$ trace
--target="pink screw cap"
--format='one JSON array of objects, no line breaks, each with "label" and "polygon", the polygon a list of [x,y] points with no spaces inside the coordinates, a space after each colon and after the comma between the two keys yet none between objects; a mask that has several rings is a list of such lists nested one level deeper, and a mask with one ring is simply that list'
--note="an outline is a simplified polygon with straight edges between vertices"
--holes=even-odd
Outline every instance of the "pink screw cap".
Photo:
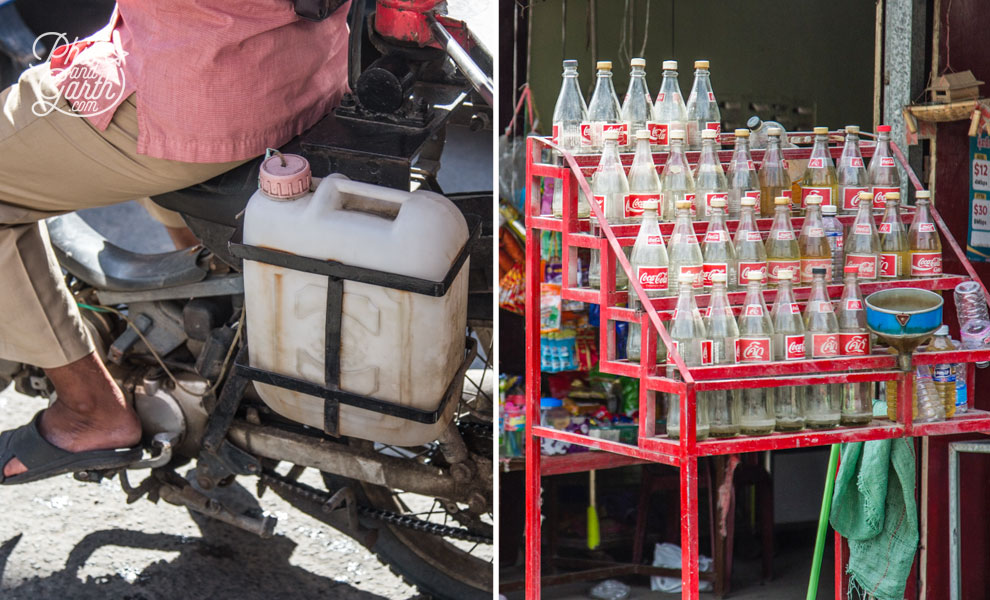
[{"label": "pink screw cap", "polygon": [[262,162],[259,172],[259,187],[265,194],[274,199],[288,200],[297,198],[309,192],[312,178],[310,165],[304,157],[294,154],[284,154],[276,152]]}]

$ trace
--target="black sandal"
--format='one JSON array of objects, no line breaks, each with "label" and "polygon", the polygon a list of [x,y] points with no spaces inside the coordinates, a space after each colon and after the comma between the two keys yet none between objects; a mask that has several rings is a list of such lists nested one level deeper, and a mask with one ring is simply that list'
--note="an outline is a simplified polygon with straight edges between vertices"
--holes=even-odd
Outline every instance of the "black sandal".
[{"label": "black sandal", "polygon": [[[39,411],[30,423],[15,429],[0,433],[0,485],[11,485],[27,483],[71,472],[123,468],[143,458],[140,445],[130,448],[114,450],[97,450],[74,453],[56,447],[43,438],[38,427],[43,411]],[[8,478],[3,475],[2,469],[14,458],[20,459],[28,471]]]}]

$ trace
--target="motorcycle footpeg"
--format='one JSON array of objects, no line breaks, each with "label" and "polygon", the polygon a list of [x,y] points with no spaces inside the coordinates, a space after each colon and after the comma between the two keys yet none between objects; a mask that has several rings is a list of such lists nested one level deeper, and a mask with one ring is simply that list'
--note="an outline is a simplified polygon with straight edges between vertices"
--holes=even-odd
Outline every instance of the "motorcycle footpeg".
[{"label": "motorcycle footpeg", "polygon": [[153,435],[151,445],[151,453],[145,458],[132,464],[127,466],[128,470],[152,469],[161,467],[166,465],[172,460],[172,452],[174,444],[178,443],[180,437],[180,433],[163,432]]}]

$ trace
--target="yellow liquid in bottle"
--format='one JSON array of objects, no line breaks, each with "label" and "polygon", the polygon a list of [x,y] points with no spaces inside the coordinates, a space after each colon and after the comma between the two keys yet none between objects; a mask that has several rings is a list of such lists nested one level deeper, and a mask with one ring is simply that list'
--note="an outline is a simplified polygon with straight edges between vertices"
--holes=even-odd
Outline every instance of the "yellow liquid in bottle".
[{"label": "yellow liquid in bottle", "polygon": [[780,186],[767,186],[765,187],[761,185],[760,208],[760,212],[759,216],[762,218],[773,218],[775,206],[774,201],[776,197],[785,195],[782,193],[791,189]]},{"label": "yellow liquid in bottle", "polygon": [[[897,380],[888,380],[886,384],[887,417],[892,421],[897,421]],[[917,396],[916,391],[912,390],[912,419],[916,418],[918,413]]]}]

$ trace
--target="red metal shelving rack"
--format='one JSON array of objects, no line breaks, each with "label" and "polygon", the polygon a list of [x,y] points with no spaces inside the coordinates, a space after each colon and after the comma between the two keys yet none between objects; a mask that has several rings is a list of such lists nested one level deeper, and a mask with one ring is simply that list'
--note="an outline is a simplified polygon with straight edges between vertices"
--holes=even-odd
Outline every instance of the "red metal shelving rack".
[{"label": "red metal shelving rack", "polygon": [[[613,467],[617,457],[666,464],[680,469],[680,494],[683,598],[698,599],[698,457],[767,450],[774,450],[901,437],[990,431],[990,412],[972,410],[974,369],[969,369],[969,410],[945,422],[913,424],[911,410],[912,373],[898,370],[896,356],[887,354],[819,360],[711,366],[688,369],[675,351],[668,351],[681,380],[666,378],[666,364],[642,364],[616,359],[613,321],[641,322],[641,357],[655,356],[656,336],[646,332],[658,332],[667,348],[673,347],[660,317],[675,306],[676,298],[648,299],[639,283],[629,276],[629,285],[646,311],[639,312],[618,306],[627,300],[627,292],[614,290],[616,263],[630,275],[630,266],[621,248],[633,244],[638,225],[608,225],[595,202],[590,208],[601,224],[600,235],[590,234],[588,222],[577,219],[578,186],[588,198],[593,196],[583,176],[591,175],[599,159],[597,155],[570,155],[545,138],[531,137],[527,140],[526,191],[526,361],[526,598],[539,599],[541,592],[541,477],[547,473],[541,467],[539,438],[552,438],[602,451],[586,455],[580,462],[580,470]],[[630,445],[539,426],[540,375],[539,278],[540,257],[539,230],[560,231],[562,244],[562,298],[600,305],[600,371],[640,379],[638,444]],[[697,393],[710,390],[858,382],[866,381],[897,381],[898,422],[877,418],[870,425],[698,441],[693,426]],[[949,291],[962,281],[980,279],[934,207],[931,212],[944,240],[963,265],[967,275],[946,275],[931,279],[860,284],[865,294],[887,287],[906,286]],[[655,432],[657,392],[679,396],[681,439],[674,440]],[[579,288],[576,281],[577,248],[598,248],[601,259],[602,289]],[[538,178],[556,178],[563,187],[563,218],[539,215]],[[941,353],[915,353],[914,364],[990,361],[990,349]],[[843,545],[836,533],[836,600],[845,598]],[[541,163],[543,150],[556,150],[567,166]],[[916,189],[923,187],[895,145],[894,152]],[[810,148],[784,149],[785,160],[808,159]],[[811,133],[789,134],[792,143],[811,143]],[[873,156],[874,143],[862,142],[863,157]],[[794,288],[798,301],[808,298],[809,287]],[[746,292],[731,292],[729,301],[738,305]],[[664,152],[653,154],[658,170],[667,158]],[[830,298],[840,297],[842,285],[829,286]],[[768,232],[772,219],[758,219],[759,228]],[[699,307],[707,306],[708,294],[696,295]],[[724,165],[731,157],[731,151],[718,153]],[[689,162],[696,164],[699,152],[687,152]],[[752,151],[754,161],[762,162],[763,150]],[[663,235],[669,236],[673,224],[661,224]],[[840,146],[831,146],[833,159],[842,154]],[[774,299],[774,290],[764,291],[768,303]],[[830,134],[832,141],[841,141],[841,131]],[[631,164],[632,154],[622,155],[624,165]],[[703,233],[706,223],[695,223],[696,230]],[[904,210],[904,221],[911,219],[911,210]],[[794,218],[795,228],[800,228],[801,218]],[[847,224],[852,217],[840,217]],[[729,220],[732,231],[737,223]]]}]

